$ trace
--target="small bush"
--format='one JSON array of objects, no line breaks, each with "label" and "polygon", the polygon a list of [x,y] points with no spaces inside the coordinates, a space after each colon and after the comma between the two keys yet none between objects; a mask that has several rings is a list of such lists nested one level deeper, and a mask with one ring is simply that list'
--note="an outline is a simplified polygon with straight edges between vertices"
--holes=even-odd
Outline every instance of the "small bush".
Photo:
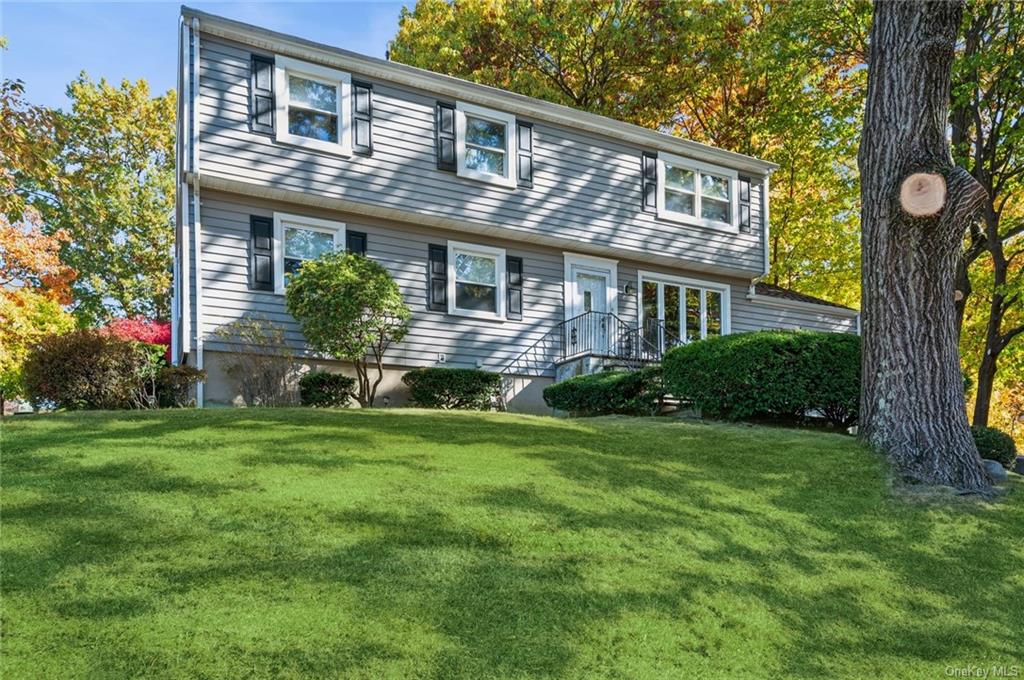
[{"label": "small bush", "polygon": [[294,389],[294,377],[296,372],[295,353],[289,345],[282,326],[260,315],[248,315],[216,329],[215,336],[235,348],[225,363],[225,373],[234,380],[237,388],[246,406],[287,406],[296,404],[298,395]]},{"label": "small bush", "polygon": [[667,353],[663,364],[666,391],[674,396],[692,401],[705,416],[734,420],[763,416],[779,416],[800,419],[818,411],[836,426],[847,427],[856,423],[858,417],[860,382],[860,338],[854,335],[795,331],[762,331],[711,338],[675,348]]},{"label": "small bush", "polygon": [[995,428],[987,427],[971,427],[971,432],[980,455],[984,459],[994,460],[1009,468],[1015,461],[1017,454],[1016,445],[1013,439],[1007,434]]},{"label": "small bush", "polygon": [[30,352],[25,364],[25,385],[28,396],[35,404],[68,409],[107,409],[140,408],[152,406],[152,387],[164,348],[120,339],[91,329],[84,329],[61,335],[53,335],[43,338]]},{"label": "small bush", "polygon": [[179,365],[177,366],[165,366],[159,373],[156,380],[156,391],[159,405],[164,408],[181,408],[193,405],[192,387],[206,378],[206,372],[189,365]]},{"label": "small bush", "polygon": [[402,380],[409,387],[412,404],[426,408],[487,410],[491,409],[492,399],[499,391],[501,384],[501,374],[473,369],[421,368],[409,371],[403,375]]},{"label": "small bush", "polygon": [[574,416],[592,416],[612,414],[643,415],[654,415],[659,410],[664,394],[662,386],[662,372],[660,367],[649,367],[637,372],[609,371],[579,376],[548,386],[543,393],[544,400],[550,407],[567,412]]},{"label": "small bush", "polygon": [[302,405],[316,407],[345,407],[354,394],[356,383],[354,378],[342,374],[314,371],[304,374],[299,381],[300,399]]}]

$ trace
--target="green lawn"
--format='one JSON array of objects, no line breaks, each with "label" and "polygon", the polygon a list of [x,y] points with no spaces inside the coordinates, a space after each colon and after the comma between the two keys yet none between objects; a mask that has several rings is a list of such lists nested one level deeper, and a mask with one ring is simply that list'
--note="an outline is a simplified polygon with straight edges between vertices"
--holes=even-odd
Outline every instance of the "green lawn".
[{"label": "green lawn", "polygon": [[777,429],[637,419],[564,420],[496,414],[268,409],[65,415],[8,420],[2,426],[3,678],[127,677],[625,677],[740,676],[946,677],[946,667],[1022,664],[1024,652],[1024,483],[996,502],[910,502],[892,498],[882,463],[844,436]]}]

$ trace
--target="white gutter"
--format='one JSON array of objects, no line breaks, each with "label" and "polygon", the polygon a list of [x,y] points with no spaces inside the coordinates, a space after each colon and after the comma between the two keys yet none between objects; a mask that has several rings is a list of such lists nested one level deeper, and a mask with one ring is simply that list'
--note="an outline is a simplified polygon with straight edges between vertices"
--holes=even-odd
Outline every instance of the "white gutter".
[{"label": "white gutter", "polygon": [[[200,182],[193,182],[193,225],[195,249],[196,331],[196,369],[204,370],[204,338],[202,304],[202,265],[200,199]],[[198,117],[200,45],[199,18],[192,17],[193,42],[194,46],[191,65],[193,81],[191,92],[192,162],[193,176],[197,176],[200,168],[200,127]],[[197,383],[196,404],[200,409],[204,406],[205,380]]]},{"label": "white gutter", "polygon": [[460,100],[614,139],[648,149],[656,149],[722,165],[761,177],[768,175],[778,168],[776,164],[557,104],[417,68],[348,51],[199,11],[188,7],[182,7],[183,16],[202,19],[206,33],[278,54],[315,62],[346,71],[353,71],[367,78],[378,79],[428,92],[432,95]]}]

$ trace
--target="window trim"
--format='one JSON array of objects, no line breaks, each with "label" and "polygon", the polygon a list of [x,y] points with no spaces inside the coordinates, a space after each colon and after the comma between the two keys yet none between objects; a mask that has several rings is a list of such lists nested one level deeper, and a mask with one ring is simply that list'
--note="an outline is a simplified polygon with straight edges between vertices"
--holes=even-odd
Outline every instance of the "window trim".
[{"label": "window trim", "polygon": [[274,223],[273,263],[274,275],[274,292],[279,295],[283,295],[285,291],[284,272],[284,236],[285,228],[290,226],[308,230],[332,234],[336,250],[345,250],[346,223],[294,214],[275,212],[273,217]]},{"label": "window trim", "polygon": [[[515,188],[517,184],[517,142],[516,119],[514,115],[466,103],[457,100],[455,110],[456,166],[457,176],[507,187]],[[500,176],[466,167],[466,115],[505,125],[505,142],[505,174]]]},{"label": "window trim", "polygon": [[[643,289],[645,282],[651,282],[681,286],[687,288],[713,291],[721,294],[721,335],[731,335],[731,284],[722,283],[648,271],[639,271],[637,291],[638,327],[639,331],[643,333],[644,324]],[[706,312],[706,296],[701,294],[701,340],[706,338],[707,317]],[[660,311],[664,309],[664,288],[660,287],[658,295],[658,305]],[[685,331],[681,340],[685,343]],[[683,329],[683,319],[681,319],[681,329]]]},{"label": "window trim", "polygon": [[[352,155],[351,132],[351,74],[346,72],[275,54],[276,142],[309,148],[334,154],[348,156]],[[289,74],[311,79],[326,84],[334,84],[337,88],[338,142],[331,142],[295,135],[288,132],[288,110],[290,103]]]},{"label": "window trim", "polygon": [[[731,169],[665,153],[659,153],[657,159],[657,188],[656,197],[658,218],[684,224],[738,233],[738,171]],[[675,167],[679,167],[695,172],[694,216],[666,209],[665,192],[666,163]],[[727,178],[729,182],[729,207],[730,219],[728,223],[700,217],[702,196],[700,178],[700,174],[710,174]]]},{"label": "window trim", "polygon": [[[502,248],[449,240],[447,244],[447,292],[448,314],[458,316],[503,322],[507,319],[506,308],[507,284],[506,250]],[[456,252],[460,252],[494,258],[496,265],[496,313],[460,309],[456,307],[456,297],[455,258]]]}]

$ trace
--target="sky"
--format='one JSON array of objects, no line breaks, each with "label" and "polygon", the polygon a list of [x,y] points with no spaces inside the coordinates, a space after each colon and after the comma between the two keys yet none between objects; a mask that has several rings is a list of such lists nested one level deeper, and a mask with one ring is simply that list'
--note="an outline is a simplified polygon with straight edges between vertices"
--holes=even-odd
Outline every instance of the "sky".
[{"label": "sky", "polygon": [[67,107],[66,86],[84,69],[95,81],[102,77],[112,81],[146,79],[155,95],[175,87],[178,14],[181,4],[223,16],[373,56],[384,57],[387,43],[396,33],[399,13],[403,4],[414,5],[414,0],[403,2],[108,2],[16,2],[0,0],[0,35],[8,39],[8,51],[0,53],[0,77],[24,80],[28,100],[35,104],[56,107]]}]

